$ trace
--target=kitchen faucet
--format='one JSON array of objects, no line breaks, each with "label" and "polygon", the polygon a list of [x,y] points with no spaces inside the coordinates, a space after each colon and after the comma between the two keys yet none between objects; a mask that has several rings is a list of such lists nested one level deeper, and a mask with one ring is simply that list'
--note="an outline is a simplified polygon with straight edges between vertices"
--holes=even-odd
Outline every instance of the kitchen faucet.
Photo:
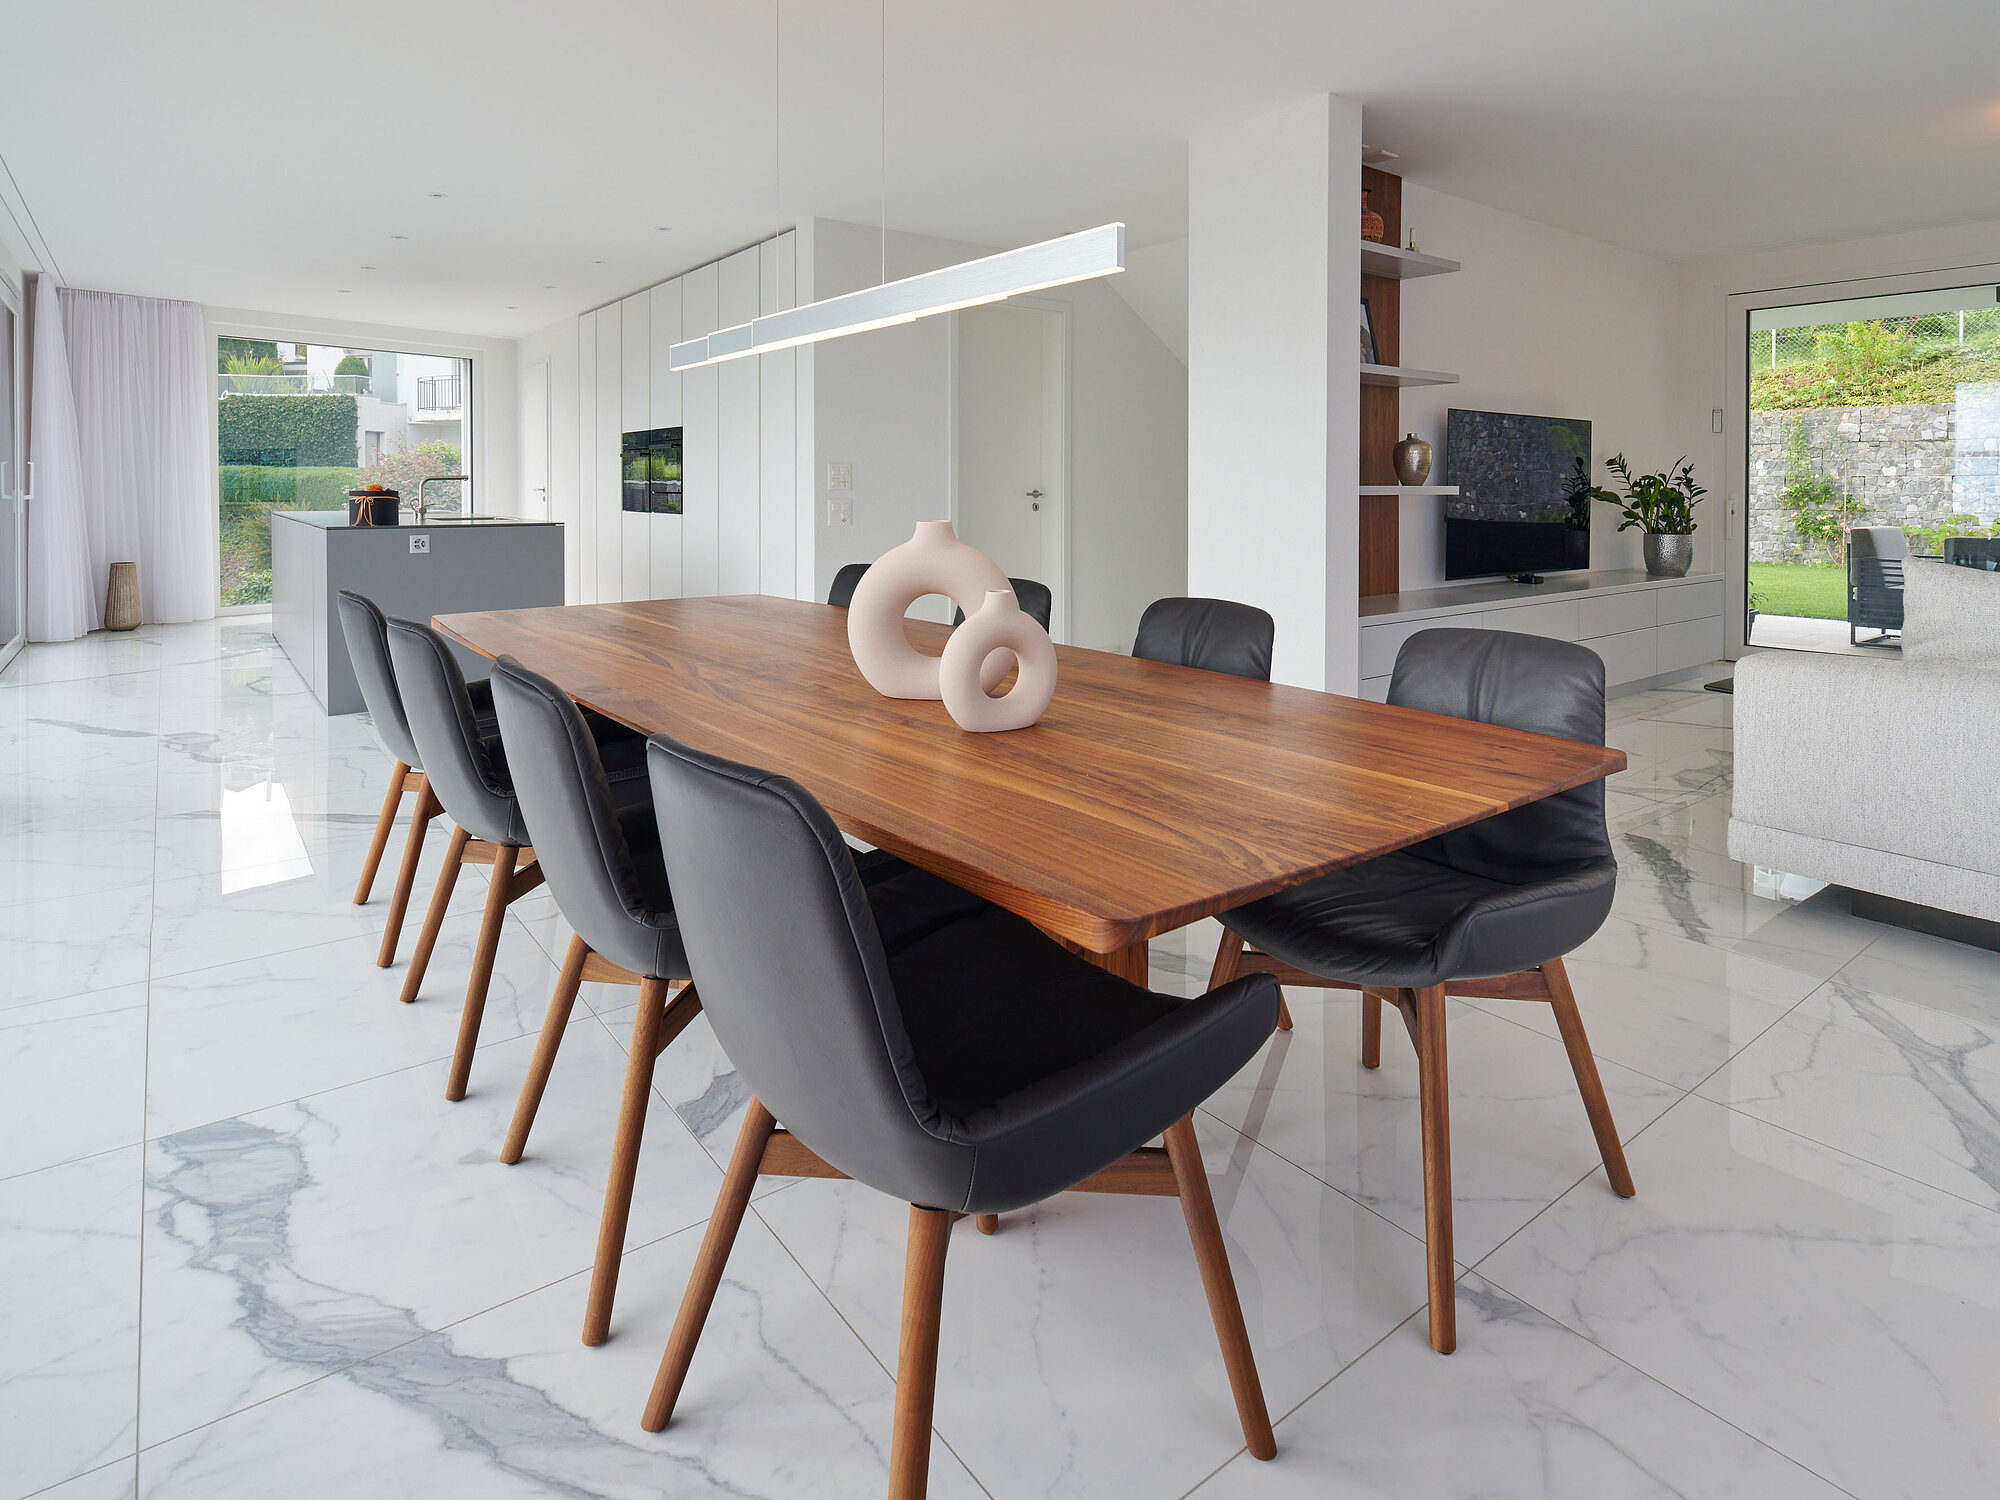
[{"label": "kitchen faucet", "polygon": [[[427,523],[428,505],[425,495],[426,487],[435,482],[469,481],[469,476],[462,474],[442,474],[425,477],[421,480],[418,487],[416,505],[416,519],[419,526]],[[468,492],[467,503],[462,514],[470,518],[471,510]]]}]

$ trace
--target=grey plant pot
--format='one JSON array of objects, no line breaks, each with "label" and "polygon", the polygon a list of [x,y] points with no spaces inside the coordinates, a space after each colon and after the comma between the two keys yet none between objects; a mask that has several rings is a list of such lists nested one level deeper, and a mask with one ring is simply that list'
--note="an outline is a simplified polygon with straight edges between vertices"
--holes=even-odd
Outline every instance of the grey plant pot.
[{"label": "grey plant pot", "polygon": [[1681,577],[1687,574],[1692,564],[1694,539],[1692,534],[1671,535],[1647,533],[1643,538],[1643,553],[1647,574],[1654,577]]}]

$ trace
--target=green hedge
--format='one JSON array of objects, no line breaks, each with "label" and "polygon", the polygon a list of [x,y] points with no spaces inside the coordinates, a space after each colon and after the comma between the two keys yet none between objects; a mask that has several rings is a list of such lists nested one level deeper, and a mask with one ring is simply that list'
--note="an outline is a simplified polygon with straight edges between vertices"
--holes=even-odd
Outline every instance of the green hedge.
[{"label": "green hedge", "polygon": [[267,395],[231,393],[219,402],[219,446],[225,462],[277,464],[281,462],[306,467],[354,464],[357,455],[358,403],[353,394]]},{"label": "green hedge", "polygon": [[358,470],[352,467],[291,467],[224,463],[220,468],[220,499],[224,507],[267,503],[281,509],[323,510],[345,508],[347,491],[355,487]]}]

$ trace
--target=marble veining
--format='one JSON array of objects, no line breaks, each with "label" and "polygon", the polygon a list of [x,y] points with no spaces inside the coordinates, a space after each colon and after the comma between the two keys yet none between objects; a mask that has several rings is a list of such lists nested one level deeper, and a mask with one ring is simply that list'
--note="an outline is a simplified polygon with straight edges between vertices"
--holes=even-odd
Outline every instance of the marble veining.
[{"label": "marble veining", "polygon": [[[850,1183],[761,1181],[673,1425],[648,1435],[637,1422],[748,1095],[702,1017],[659,1060],[611,1340],[589,1350],[577,1338],[636,996],[618,986],[585,986],[526,1156],[510,1168],[496,1157],[570,931],[546,892],[510,911],[468,1098],[441,1098],[486,872],[464,871],[420,1001],[396,1003],[404,968],[372,965],[403,825],[369,905],[350,902],[389,769],[364,719],[324,717],[260,619],[239,618],[28,649],[0,680],[0,1500],[311,1500],[656,1496],[879,1497],[886,1483],[905,1210]],[[950,1247],[932,1490],[937,1497],[1695,1496],[1702,1499],[1988,1496],[2000,1483],[2000,957],[1855,920],[1831,892],[1728,860],[1732,701],[1689,684],[1612,700],[1607,734],[1633,761],[1606,789],[1621,874],[1612,919],[1571,958],[1570,970],[1640,1192],[1629,1201],[1608,1192],[1551,1016],[1534,1004],[1450,1004],[1461,1345],[1447,1361],[1425,1342],[1420,1149],[1410,1048],[1391,1025],[1378,1074],[1360,1069],[1353,997],[1294,991],[1297,1019],[1196,1120],[1280,1446],[1274,1465],[1245,1456],[1181,1218],[1171,1202],[1077,1196],[1010,1214],[992,1239],[960,1225]],[[1154,943],[1150,982],[1165,994],[1200,995],[1220,928],[1205,921]],[[443,852],[429,842],[405,956]]]}]

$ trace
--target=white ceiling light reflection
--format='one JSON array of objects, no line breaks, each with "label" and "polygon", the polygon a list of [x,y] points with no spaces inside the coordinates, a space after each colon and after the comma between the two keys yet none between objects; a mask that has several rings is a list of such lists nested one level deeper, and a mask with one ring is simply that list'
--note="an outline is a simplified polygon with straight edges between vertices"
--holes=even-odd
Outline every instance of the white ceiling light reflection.
[{"label": "white ceiling light reflection", "polygon": [[220,806],[220,890],[225,894],[296,879],[314,872],[282,783],[265,780],[239,790],[222,788]]}]

